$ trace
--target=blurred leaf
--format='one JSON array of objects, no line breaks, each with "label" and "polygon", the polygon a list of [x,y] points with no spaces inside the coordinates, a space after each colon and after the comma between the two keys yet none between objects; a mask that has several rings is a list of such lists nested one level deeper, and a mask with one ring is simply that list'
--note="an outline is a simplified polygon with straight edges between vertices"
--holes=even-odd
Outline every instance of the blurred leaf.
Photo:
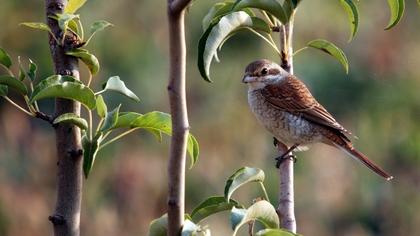
[{"label": "blurred leaf", "polygon": [[26,75],[26,74],[25,70],[24,70],[22,65],[20,56],[18,56],[19,72],[18,78],[21,82],[22,81],[25,79]]},{"label": "blurred leaf", "polygon": [[51,28],[50,30],[49,26],[44,23],[38,22],[22,22],[24,23],[20,23],[20,25],[35,29],[41,30],[43,31],[47,31],[51,33]]},{"label": "blurred leaf", "polygon": [[243,167],[238,170],[232,175],[231,175],[227,181],[225,186],[224,195],[226,199],[226,201],[229,201],[234,191],[243,185],[252,182],[263,182],[265,177],[264,173],[261,169],[257,168],[245,167]]},{"label": "blurred leaf", "polygon": [[210,25],[213,20],[218,17],[224,15],[228,13],[232,10],[233,4],[233,2],[217,2],[219,3],[215,3],[210,9],[202,21],[202,27],[204,32]]},{"label": "blurred leaf", "polygon": [[65,113],[54,119],[53,124],[64,123],[68,123],[73,124],[77,126],[83,130],[85,130],[88,128],[88,124],[86,120],[77,115],[73,113]]},{"label": "blurred leaf", "polygon": [[262,230],[257,232],[256,236],[298,236],[298,234],[295,234],[289,231],[281,229],[264,229]]},{"label": "blurred leaf", "polygon": [[95,96],[92,90],[90,90],[87,86],[83,85],[80,81],[75,80],[73,77],[69,76],[54,75],[40,82],[34,89],[30,102],[32,103],[37,100],[48,98],[54,98],[58,97],[62,98],[71,99],[80,102],[84,105],[91,110],[95,108],[96,104]]},{"label": "blurred leaf", "polygon": [[34,81],[36,77],[37,66],[30,58],[29,60],[29,69],[27,73],[27,76],[31,79],[29,80]]},{"label": "blurred leaf", "polygon": [[88,67],[90,72],[92,75],[96,75],[99,70],[100,67],[98,59],[92,54],[87,51],[88,50],[80,49],[74,49],[71,51],[66,52],[67,55],[73,56],[78,58],[83,61],[84,64]]},{"label": "blurred leaf", "polygon": [[[166,113],[155,111],[153,111],[140,116],[134,120],[131,124],[131,128],[143,128],[149,130],[153,130],[158,131],[170,136],[172,135],[172,129],[171,116]],[[199,150],[198,143],[195,137],[188,137],[187,142],[187,150],[191,159],[191,163],[190,167],[191,169],[198,160]],[[189,136],[193,136],[190,133]]]},{"label": "blurred leaf", "polygon": [[9,55],[6,51],[1,48],[0,49],[0,64],[4,65],[5,67],[10,68],[10,67],[12,64],[12,62]]},{"label": "blurred leaf", "polygon": [[354,4],[352,0],[340,0],[340,2],[347,13],[350,24],[351,30],[351,34],[349,40],[350,41],[354,38],[357,32],[358,28],[359,18],[358,14],[358,10],[355,4]]},{"label": "blurred leaf", "polygon": [[209,216],[222,211],[231,210],[233,206],[238,207],[238,206],[242,208],[239,204],[239,203],[232,199],[230,202],[227,202],[224,196],[213,196],[208,198],[201,203],[192,211],[191,215],[193,222],[199,223],[202,220]]},{"label": "blurred leaf", "polygon": [[85,178],[88,178],[90,172],[93,166],[98,150],[99,145],[102,138],[102,135],[96,136],[91,141],[85,134],[82,138],[83,156],[83,167]]},{"label": "blurred leaf", "polygon": [[308,44],[309,47],[315,48],[320,50],[330,55],[340,62],[344,68],[347,74],[349,69],[347,57],[346,56],[342,50],[332,43],[326,40],[320,39],[315,39],[317,40],[310,41]]},{"label": "blurred leaf", "polygon": [[5,85],[14,89],[20,93],[24,95],[28,95],[28,91],[25,84],[24,84],[19,80],[11,76],[7,75],[0,75],[0,84]]},{"label": "blurred leaf", "polygon": [[120,104],[113,110],[107,113],[105,118],[104,123],[101,128],[100,131],[102,132],[106,132],[112,129],[117,124],[118,120],[119,110],[121,106],[121,104]]},{"label": "blurred leaf", "polygon": [[69,0],[64,10],[65,13],[69,13],[71,14],[75,13],[78,9],[84,5],[87,0]]},{"label": "blurred leaf", "polygon": [[79,18],[74,18],[68,22],[68,28],[80,38],[83,39],[84,34],[83,29],[81,25],[80,20]]},{"label": "blurred leaf", "polygon": [[280,3],[275,0],[237,0],[234,5],[233,10],[236,11],[240,10],[244,8],[255,8],[266,11],[275,17],[279,20],[284,24],[288,22],[288,19],[286,14],[283,8],[280,4]]},{"label": "blurred leaf", "polygon": [[219,46],[224,40],[227,37],[233,32],[242,29],[250,28],[258,31],[271,32],[270,28],[265,22],[258,18],[249,16],[246,12],[242,11],[234,12],[224,16],[218,21],[213,22],[201,37],[199,42],[198,49],[198,67],[201,75],[206,81],[211,82],[209,75],[210,65],[213,58],[216,54]]},{"label": "blurred leaf", "polygon": [[106,116],[107,112],[107,106],[103,99],[104,98],[100,95],[98,95],[96,99],[96,103],[97,113],[100,117],[104,118]]},{"label": "blurred leaf", "polygon": [[240,209],[233,207],[232,211],[231,218],[232,227],[234,230],[233,236],[237,233],[240,227],[247,222],[256,220],[260,222],[267,228],[279,228],[279,219],[275,209],[268,201],[262,200],[258,201],[244,211]]},{"label": "blurred leaf", "polygon": [[8,93],[8,87],[4,85],[0,85],[0,96],[6,96]]},{"label": "blurred leaf", "polygon": [[401,19],[404,12],[405,5],[405,1],[403,0],[388,0],[388,4],[390,9],[390,14],[391,14],[388,26],[384,29],[386,30],[390,29],[396,25]]},{"label": "blurred leaf", "polygon": [[107,27],[113,26],[114,25],[104,20],[100,20],[93,23],[90,30],[91,35],[90,36],[86,41],[85,45],[87,45],[94,35],[99,31],[103,30]]},{"label": "blurred leaf", "polygon": [[105,88],[100,93],[107,91],[115,91],[124,95],[138,102],[141,100],[130,90],[126,87],[125,83],[121,80],[120,80],[119,76],[111,76],[106,83]]}]

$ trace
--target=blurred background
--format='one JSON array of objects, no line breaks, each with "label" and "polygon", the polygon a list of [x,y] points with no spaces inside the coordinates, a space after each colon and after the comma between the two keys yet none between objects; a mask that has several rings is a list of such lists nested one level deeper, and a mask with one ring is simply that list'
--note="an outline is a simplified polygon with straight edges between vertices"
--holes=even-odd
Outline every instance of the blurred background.
[{"label": "blurred background", "polygon": [[[359,137],[354,145],[396,177],[390,182],[386,182],[338,150],[319,144],[307,152],[298,153],[298,161],[295,167],[295,189],[298,232],[305,235],[418,235],[420,231],[420,72],[420,10],[414,1],[407,1],[406,11],[400,24],[388,31],[383,30],[389,19],[388,5],[383,1],[368,1],[358,2],[360,13],[360,29],[355,39],[348,44],[349,30],[347,16],[338,1],[325,2],[319,1],[302,1],[296,17],[294,47],[299,49],[312,39],[324,38],[335,43],[346,52],[350,65],[350,72],[347,76],[339,63],[322,52],[311,49],[303,51],[295,57],[295,73],[306,82],[315,96],[346,127]],[[200,77],[196,66],[198,41],[202,33],[201,20],[215,1],[194,1],[186,17],[188,106],[192,133],[197,137],[200,144],[200,158],[196,166],[187,172],[186,207],[189,212],[209,195],[221,195],[227,178],[241,166],[261,167],[266,173],[266,186],[273,204],[277,204],[278,177],[274,159],[276,155],[271,136],[259,126],[248,108],[246,97],[247,87],[240,82],[245,65],[256,59],[265,58],[280,61],[276,53],[256,37],[246,32],[232,38],[226,43],[219,55],[222,63],[212,63],[211,74],[214,83],[209,84]],[[139,131],[100,152],[90,177],[84,182],[81,227],[82,235],[145,235],[150,221],[166,212],[166,175],[169,141],[166,137],[161,144],[151,135]],[[139,104],[113,93],[104,97],[113,106],[123,102],[122,110],[131,110],[143,113],[155,110],[169,112],[166,89],[168,73],[168,41],[166,17],[166,1],[138,1],[132,0],[110,1],[89,0],[79,12],[87,29],[95,20],[104,19],[116,26],[99,33],[88,47],[100,60],[101,70],[94,83],[96,89],[110,76],[119,75],[142,100]],[[45,122],[29,118],[0,98],[0,235],[51,235],[52,229],[48,217],[55,205],[55,180],[56,168],[54,132]],[[47,34],[19,26],[19,22],[44,21],[44,1],[2,0],[0,4],[0,44],[13,58],[15,72],[18,55],[26,62],[29,57],[38,64],[38,80],[45,78],[53,73],[47,42]],[[211,228],[213,235],[231,235],[227,212],[202,222]],[[248,185],[233,196],[247,206],[252,203],[252,199],[261,195],[258,185]],[[41,101],[42,110],[53,113],[53,101]],[[22,103],[16,94],[11,93],[11,97]],[[86,79],[86,68],[82,65],[82,73]]]}]

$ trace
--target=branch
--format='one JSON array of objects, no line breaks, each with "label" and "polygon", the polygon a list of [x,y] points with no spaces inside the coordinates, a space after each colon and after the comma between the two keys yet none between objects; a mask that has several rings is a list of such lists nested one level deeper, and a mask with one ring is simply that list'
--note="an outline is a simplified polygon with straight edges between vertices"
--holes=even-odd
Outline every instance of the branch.
[{"label": "branch", "polygon": [[168,15],[169,37],[170,59],[170,65],[168,90],[170,107],[172,119],[172,134],[169,158],[168,169],[168,236],[176,236],[180,235],[184,219],[185,206],[184,202],[185,190],[185,165],[186,159],[187,139],[189,131],[185,87],[186,54],[185,35],[184,23],[185,7],[191,2],[187,0],[168,0]]},{"label": "branch", "polygon": [[[294,163],[293,158],[288,158],[281,163],[279,167],[279,177],[280,181],[279,190],[279,203],[277,208],[277,212],[279,216],[280,220],[280,227],[288,230],[296,234],[296,222],[294,210],[294,171],[293,166]],[[293,49],[292,45],[293,33],[293,27],[294,13],[292,13],[290,19],[288,23],[280,27],[280,40],[282,48],[281,55],[281,66],[290,73],[293,74]],[[287,146],[282,143],[278,142],[277,147],[280,156],[288,150]]]},{"label": "branch", "polygon": [[180,12],[186,9],[189,4],[190,4],[192,0],[169,0],[168,3],[169,10],[174,13],[179,12]]},{"label": "branch", "polygon": [[[73,125],[67,124],[58,124],[55,130],[56,134],[57,164],[58,165],[57,176],[57,195],[55,211],[49,218],[53,225],[54,231],[54,235],[77,236],[80,234],[80,210],[81,204],[82,176],[82,165],[81,138],[80,129]],[[79,71],[77,58],[65,55],[65,49],[77,44],[71,37],[66,37],[65,46],[60,46],[54,38],[61,38],[63,34],[58,25],[56,20],[47,17],[62,12],[68,0],[46,0],[46,15],[47,23],[51,30],[54,37],[49,34],[49,41],[50,49],[56,74],[65,75],[72,75],[79,80]],[[74,113],[80,116],[80,103],[74,101],[63,99],[56,99],[56,116],[66,113]]]}]

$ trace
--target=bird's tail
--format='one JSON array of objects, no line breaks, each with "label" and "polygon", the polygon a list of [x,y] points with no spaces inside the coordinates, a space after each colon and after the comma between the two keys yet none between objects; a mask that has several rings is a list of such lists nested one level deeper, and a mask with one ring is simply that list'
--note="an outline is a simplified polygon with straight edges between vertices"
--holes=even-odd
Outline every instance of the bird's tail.
[{"label": "bird's tail", "polygon": [[374,172],[387,180],[389,180],[393,179],[393,176],[392,176],[387,173],[380,167],[367,158],[364,154],[355,149],[351,144],[352,143],[345,142],[344,146],[336,143],[334,143],[335,146],[349,154],[352,157],[361,162]]}]

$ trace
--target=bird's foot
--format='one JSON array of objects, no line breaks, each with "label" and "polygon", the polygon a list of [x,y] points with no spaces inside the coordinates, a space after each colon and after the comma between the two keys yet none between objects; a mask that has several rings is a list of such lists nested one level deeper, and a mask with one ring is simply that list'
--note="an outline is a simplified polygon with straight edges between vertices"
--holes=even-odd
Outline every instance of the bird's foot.
[{"label": "bird's foot", "polygon": [[288,160],[294,161],[292,162],[295,163],[297,162],[297,157],[295,155],[286,153],[286,155],[283,155],[275,158],[276,162],[276,168],[279,168],[280,166],[283,162],[283,161]]}]

